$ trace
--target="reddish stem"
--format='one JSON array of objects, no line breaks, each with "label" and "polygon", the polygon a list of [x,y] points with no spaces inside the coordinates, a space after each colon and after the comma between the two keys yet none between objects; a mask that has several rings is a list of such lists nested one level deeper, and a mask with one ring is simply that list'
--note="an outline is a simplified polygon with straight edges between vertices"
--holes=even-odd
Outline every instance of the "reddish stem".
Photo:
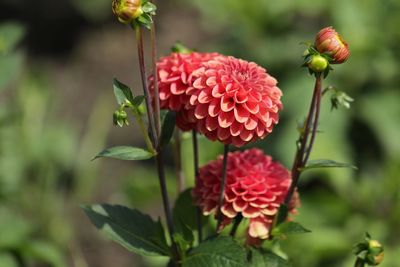
[{"label": "reddish stem", "polygon": [[[301,168],[304,167],[305,162],[303,161],[306,150],[308,138],[311,130],[311,126],[314,125],[315,130],[315,134],[316,132],[318,124],[318,121],[311,122],[314,116],[314,112],[316,111],[317,107],[318,98],[320,98],[321,92],[322,79],[321,75],[317,75],[315,83],[314,90],[310,107],[308,115],[305,123],[304,132],[301,133],[298,143],[299,144],[291,172],[292,174],[292,182],[285,199],[284,204],[288,207],[296,188],[298,184],[299,178],[301,172]],[[315,140],[312,136],[312,142]],[[312,144],[310,142],[311,148]]]}]

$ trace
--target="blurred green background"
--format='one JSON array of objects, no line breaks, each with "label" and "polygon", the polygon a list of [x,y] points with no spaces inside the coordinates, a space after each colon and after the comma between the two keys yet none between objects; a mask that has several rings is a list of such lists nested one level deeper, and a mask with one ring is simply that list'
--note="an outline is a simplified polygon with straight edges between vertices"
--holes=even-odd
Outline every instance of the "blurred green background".
[{"label": "blurred green background", "polygon": [[[0,0],[0,267],[41,266],[59,267],[156,266],[157,259],[145,259],[134,256],[100,236],[80,211],[79,204],[97,202],[126,203],[157,216],[162,215],[156,175],[151,162],[134,163],[105,160],[90,162],[91,158],[104,147],[123,144],[143,145],[136,125],[120,129],[112,126],[112,113],[115,109],[112,88],[112,78],[116,77],[140,92],[134,37],[130,29],[120,24],[112,17],[109,0],[37,0]],[[346,64],[337,66],[325,81],[325,86],[332,85],[356,99],[350,110],[331,111],[329,96],[324,99],[320,130],[311,159],[327,158],[356,165],[360,170],[327,169],[304,173],[300,189],[302,206],[296,219],[314,232],[285,240],[282,245],[296,267],[325,266],[353,266],[352,245],[362,239],[366,230],[385,245],[384,267],[398,267],[400,251],[400,95],[400,79],[400,0],[273,1],[257,0],[248,1],[236,0],[172,0],[159,2],[157,21],[160,55],[166,55],[176,40],[202,51],[216,51],[256,62],[265,67],[277,79],[284,94],[281,121],[269,138],[256,144],[289,168],[294,154],[297,122],[305,117],[314,81],[300,66],[305,47],[299,42],[312,40],[318,29],[333,25],[350,45],[352,55]],[[222,147],[202,139],[201,159],[203,163],[216,157]],[[184,139],[182,152],[188,185],[192,184],[190,139]],[[170,159],[169,186],[172,196],[176,195],[176,175]]]}]

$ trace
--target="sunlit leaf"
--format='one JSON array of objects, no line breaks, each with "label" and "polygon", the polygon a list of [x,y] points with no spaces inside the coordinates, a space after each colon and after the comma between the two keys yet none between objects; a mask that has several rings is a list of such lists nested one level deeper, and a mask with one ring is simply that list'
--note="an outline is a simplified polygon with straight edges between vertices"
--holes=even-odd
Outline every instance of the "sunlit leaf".
[{"label": "sunlit leaf", "polygon": [[134,101],[133,95],[130,88],[126,85],[116,79],[114,79],[113,82],[114,94],[118,104],[119,105],[125,104],[128,100],[128,103],[133,103]]},{"label": "sunlit leaf", "polygon": [[101,152],[97,155],[95,156],[93,160],[99,158],[104,157],[117,159],[126,160],[145,160],[153,157],[155,155],[154,154],[148,151],[141,148],[132,147],[128,146],[116,146],[118,147],[114,147],[106,149]]},{"label": "sunlit leaf", "polygon": [[348,168],[357,169],[357,167],[353,165],[347,163],[343,163],[334,161],[332,160],[322,159],[320,160],[309,160],[304,168],[301,169],[302,171],[310,169],[319,168]]},{"label": "sunlit leaf", "polygon": [[246,253],[244,248],[239,245],[236,241],[229,237],[220,236],[214,239],[209,240],[202,243],[197,247],[192,250],[183,261],[183,267],[242,267],[247,266],[246,261]]},{"label": "sunlit leaf", "polygon": [[130,251],[143,255],[150,256],[162,255],[166,256],[170,255],[168,246],[165,237],[163,228],[160,222],[156,222],[149,216],[144,214],[137,210],[115,205],[101,204],[103,205],[83,206],[84,211],[96,227],[111,238],[111,239],[120,244]]},{"label": "sunlit leaf", "polygon": [[296,222],[290,221],[288,222],[284,222],[275,227],[272,232],[272,235],[276,237],[277,236],[284,236],[288,235],[297,234],[307,233],[311,232],[311,231],[305,228],[300,224]]}]

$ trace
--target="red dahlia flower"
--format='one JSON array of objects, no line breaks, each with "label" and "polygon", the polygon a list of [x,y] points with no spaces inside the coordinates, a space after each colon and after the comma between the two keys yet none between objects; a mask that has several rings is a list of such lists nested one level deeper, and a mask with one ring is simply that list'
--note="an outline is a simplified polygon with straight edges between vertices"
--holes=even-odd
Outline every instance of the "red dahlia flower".
[{"label": "red dahlia flower", "polygon": [[[281,203],[283,203],[285,197],[292,182],[290,172],[279,163],[272,161],[271,157],[263,154],[262,150],[256,149],[250,149],[243,152],[228,153],[227,178],[223,204],[219,212],[223,213],[223,227],[239,214],[250,220],[248,233],[251,238],[267,239],[269,235],[271,225]],[[208,215],[212,213],[217,213],[221,179],[222,173],[222,158],[221,156],[216,160],[211,162],[199,169],[199,175],[193,193],[196,204],[201,207],[203,214]],[[290,209],[294,210],[295,205],[291,203]]]},{"label": "red dahlia flower", "polygon": [[276,79],[269,75],[265,69],[252,62],[249,62],[229,56],[218,56],[211,60],[204,62],[201,67],[193,73],[192,79],[195,79],[193,83],[193,87],[188,90],[188,94],[190,94],[190,106],[186,109],[193,109],[194,118],[191,120],[196,120],[197,130],[211,140],[218,140],[225,144],[233,144],[236,146],[241,146],[252,141],[266,137],[272,130],[274,125],[278,123],[278,113],[282,108],[281,98],[282,93],[278,87]]},{"label": "red dahlia flower", "polygon": [[332,60],[330,63],[335,64],[339,64],[345,62],[349,58],[350,54],[349,46],[348,45],[341,36],[337,33],[333,27],[326,27],[319,31],[316,37],[315,42],[315,46],[318,52],[326,54],[330,56]]},{"label": "red dahlia flower", "polygon": [[[160,106],[163,109],[173,110],[178,112],[178,116],[177,125],[183,130],[191,130],[194,126],[188,121],[189,117],[187,114],[179,114],[186,112],[184,108],[188,103],[190,96],[187,95],[188,88],[192,86],[193,78],[192,73],[201,66],[203,62],[218,56],[220,54],[214,53],[201,53],[194,52],[186,54],[174,53],[170,54],[169,56],[163,57],[157,63]],[[149,78],[153,83],[152,77]],[[153,88],[152,83],[150,88]]]}]

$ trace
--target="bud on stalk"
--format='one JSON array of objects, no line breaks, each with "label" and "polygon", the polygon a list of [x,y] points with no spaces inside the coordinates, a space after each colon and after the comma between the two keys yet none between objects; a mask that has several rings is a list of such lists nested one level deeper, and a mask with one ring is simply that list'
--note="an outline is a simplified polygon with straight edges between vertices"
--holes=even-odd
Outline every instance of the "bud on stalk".
[{"label": "bud on stalk", "polygon": [[314,45],[316,49],[319,53],[328,55],[331,59],[330,63],[335,64],[340,64],[344,62],[349,58],[350,54],[349,46],[348,45],[341,36],[337,33],[333,27],[326,27],[319,31],[316,37]]},{"label": "bud on stalk", "polygon": [[112,8],[113,12],[121,23],[129,24],[134,20],[143,14],[143,11],[141,6],[142,4],[142,0],[113,0],[112,4]]}]

